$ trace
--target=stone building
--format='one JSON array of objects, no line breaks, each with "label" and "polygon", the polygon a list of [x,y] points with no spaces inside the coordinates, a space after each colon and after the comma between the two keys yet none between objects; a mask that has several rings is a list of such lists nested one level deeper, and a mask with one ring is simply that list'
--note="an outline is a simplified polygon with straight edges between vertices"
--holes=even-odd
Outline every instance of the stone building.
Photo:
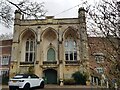
[{"label": "stone building", "polygon": [[[79,8],[78,13],[78,17],[76,18],[61,18],[57,19],[52,16],[48,16],[47,15],[45,19],[40,19],[36,20],[32,19],[24,19],[20,11],[16,10],[15,12],[14,29],[14,36],[12,42],[12,53],[10,69],[10,77],[17,73],[29,73],[33,72],[39,76],[40,77],[44,77],[47,79],[47,83],[52,84],[60,82],[58,81],[60,80],[67,79],[71,78],[71,76],[75,71],[86,72],[90,76],[89,78],[93,84],[94,85],[98,85],[100,82],[100,80],[105,79],[102,81],[108,80],[108,79],[112,81],[115,75],[111,72],[117,69],[113,70],[112,65],[113,67],[113,62],[119,59],[115,48],[113,47],[118,47],[118,39],[110,36],[108,37],[89,37],[87,36],[86,23],[86,16],[85,11],[83,8]],[[112,40],[112,44],[110,40]]]},{"label": "stone building", "polygon": [[24,19],[21,14],[22,13],[17,10],[15,11],[14,30],[13,44],[12,47],[12,54],[10,70],[10,76],[12,76],[17,73],[24,73],[29,72],[33,70],[38,76],[47,78],[47,83],[57,83],[60,79],[71,78],[72,73],[77,72],[75,71],[87,72],[89,71],[88,62],[89,59],[87,34],[86,29],[86,18],[85,11],[83,8],[79,8],[78,13],[78,17],[76,18],[63,18],[55,19],[54,16],[48,16],[47,15],[45,19],[32,20],[34,19]]}]

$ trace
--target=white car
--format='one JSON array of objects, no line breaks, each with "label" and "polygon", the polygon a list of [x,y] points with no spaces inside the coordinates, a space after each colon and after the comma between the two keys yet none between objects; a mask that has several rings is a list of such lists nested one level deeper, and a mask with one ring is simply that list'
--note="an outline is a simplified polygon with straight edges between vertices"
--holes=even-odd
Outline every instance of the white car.
[{"label": "white car", "polygon": [[10,79],[8,83],[9,87],[9,90],[14,90],[19,89],[30,90],[28,89],[36,87],[43,88],[44,88],[44,80],[41,78],[40,78],[34,74],[19,74],[15,75],[12,79]]}]

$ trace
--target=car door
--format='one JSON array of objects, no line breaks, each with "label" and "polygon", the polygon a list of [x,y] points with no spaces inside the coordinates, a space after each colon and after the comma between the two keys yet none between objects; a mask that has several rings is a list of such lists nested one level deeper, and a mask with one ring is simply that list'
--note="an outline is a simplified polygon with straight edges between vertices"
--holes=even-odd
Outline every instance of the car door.
[{"label": "car door", "polygon": [[38,76],[37,78],[37,76],[33,74],[32,76],[31,74],[31,81],[32,87],[40,86],[39,85],[40,83],[38,82],[40,81]]}]

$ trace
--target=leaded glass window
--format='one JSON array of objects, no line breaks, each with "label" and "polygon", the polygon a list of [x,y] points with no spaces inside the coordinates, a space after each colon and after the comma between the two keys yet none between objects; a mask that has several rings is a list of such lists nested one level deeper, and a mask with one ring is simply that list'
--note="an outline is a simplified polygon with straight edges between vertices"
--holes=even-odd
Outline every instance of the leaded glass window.
[{"label": "leaded glass window", "polygon": [[52,48],[50,48],[47,53],[47,61],[55,61],[55,50]]},{"label": "leaded glass window", "polygon": [[35,43],[34,39],[27,39],[26,43],[26,47],[25,60],[27,62],[33,62],[35,58]]},{"label": "leaded glass window", "polygon": [[65,60],[69,60],[73,61],[77,60],[77,51],[76,47],[77,49],[76,41],[72,39],[66,39],[65,44]]}]

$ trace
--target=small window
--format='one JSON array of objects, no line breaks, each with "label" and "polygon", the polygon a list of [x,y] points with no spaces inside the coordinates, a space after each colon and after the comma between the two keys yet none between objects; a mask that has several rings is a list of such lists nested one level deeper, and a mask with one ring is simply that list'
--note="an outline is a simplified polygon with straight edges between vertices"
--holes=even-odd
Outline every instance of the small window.
[{"label": "small window", "polygon": [[1,65],[9,65],[10,56],[2,56],[1,61]]},{"label": "small window", "polygon": [[95,53],[94,56],[95,54],[95,59],[97,63],[104,63],[105,57],[103,53]]},{"label": "small window", "polygon": [[103,63],[104,61],[104,56],[100,55],[96,55],[95,58],[96,62],[99,63]]},{"label": "small window", "polygon": [[97,67],[99,68],[96,68],[97,73],[102,74],[104,71],[102,67]]},{"label": "small window", "polygon": [[10,71],[6,70],[2,70],[1,73],[2,76],[10,75],[7,73]]}]

